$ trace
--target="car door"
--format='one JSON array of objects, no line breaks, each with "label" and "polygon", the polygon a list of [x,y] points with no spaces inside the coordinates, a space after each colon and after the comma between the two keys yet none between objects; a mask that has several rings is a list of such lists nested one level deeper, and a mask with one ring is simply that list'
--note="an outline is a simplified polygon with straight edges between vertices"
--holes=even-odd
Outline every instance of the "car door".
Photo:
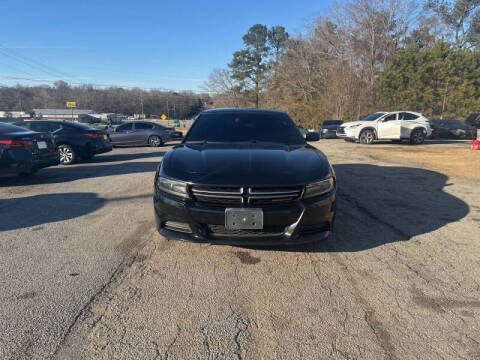
[{"label": "car door", "polygon": [[415,122],[418,118],[419,120],[419,115],[409,112],[401,112],[403,113],[399,113],[398,117],[400,121],[401,125],[401,138],[410,138],[411,132],[416,126]]},{"label": "car door", "polygon": [[378,121],[378,139],[400,139],[401,131],[401,121],[398,117],[398,113],[394,113],[386,116],[379,120]]},{"label": "car door", "polygon": [[136,122],[134,125],[134,133],[133,137],[135,145],[136,144],[146,144],[153,128],[153,124],[141,122]]},{"label": "car door", "polygon": [[134,135],[133,132],[133,123],[127,123],[121,125],[115,129],[115,131],[110,134],[110,138],[112,143],[117,145],[123,144],[125,145],[132,144]]}]

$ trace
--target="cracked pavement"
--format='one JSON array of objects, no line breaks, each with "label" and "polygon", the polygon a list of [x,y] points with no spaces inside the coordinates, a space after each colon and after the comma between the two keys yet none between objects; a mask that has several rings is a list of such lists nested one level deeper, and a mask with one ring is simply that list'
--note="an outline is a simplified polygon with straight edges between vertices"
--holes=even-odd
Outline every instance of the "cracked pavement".
[{"label": "cracked pavement", "polygon": [[0,284],[4,291],[0,295],[0,358],[114,359],[194,359],[476,359],[480,357],[480,251],[477,245],[480,226],[480,189],[478,180],[448,177],[437,171],[375,160],[354,150],[358,145],[336,140],[323,140],[315,144],[329,156],[339,179],[339,204],[335,234],[327,241],[314,245],[290,248],[245,248],[167,241],[155,232],[151,199],[153,173],[162,153],[150,148],[122,149],[100,156],[92,164],[79,164],[71,168],[46,169],[23,185],[1,182],[0,211],[8,210],[0,225]]}]

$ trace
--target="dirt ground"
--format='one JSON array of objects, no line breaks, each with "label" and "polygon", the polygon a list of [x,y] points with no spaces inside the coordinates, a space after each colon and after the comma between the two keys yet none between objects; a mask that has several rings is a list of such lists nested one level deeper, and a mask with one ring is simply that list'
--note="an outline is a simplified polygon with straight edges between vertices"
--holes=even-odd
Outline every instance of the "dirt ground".
[{"label": "dirt ground", "polygon": [[395,162],[404,165],[426,168],[444,173],[445,175],[473,179],[480,179],[480,151],[474,151],[470,150],[470,141],[446,142],[428,142],[421,146],[412,146],[408,144],[375,144],[371,146],[362,146],[358,144],[347,144],[356,148],[355,150],[375,160]]}]

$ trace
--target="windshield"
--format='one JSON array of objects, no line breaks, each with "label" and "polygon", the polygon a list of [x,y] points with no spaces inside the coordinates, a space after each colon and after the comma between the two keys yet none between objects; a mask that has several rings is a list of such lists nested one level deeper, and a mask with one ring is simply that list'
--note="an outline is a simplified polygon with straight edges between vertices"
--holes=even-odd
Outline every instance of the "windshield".
[{"label": "windshield", "polygon": [[322,125],[324,126],[335,125],[340,125],[344,122],[341,120],[327,120],[323,121]]},{"label": "windshield", "polygon": [[376,112],[378,113],[374,113],[362,119],[362,121],[372,121],[376,120],[380,117],[386,113],[380,112]]},{"label": "windshield", "polygon": [[294,123],[285,113],[256,113],[248,112],[242,113],[236,112],[228,113],[223,112],[219,113],[207,113],[201,114],[192,127],[184,142],[249,142],[253,141],[260,142],[272,142],[290,145],[295,144],[305,144],[304,140]]}]

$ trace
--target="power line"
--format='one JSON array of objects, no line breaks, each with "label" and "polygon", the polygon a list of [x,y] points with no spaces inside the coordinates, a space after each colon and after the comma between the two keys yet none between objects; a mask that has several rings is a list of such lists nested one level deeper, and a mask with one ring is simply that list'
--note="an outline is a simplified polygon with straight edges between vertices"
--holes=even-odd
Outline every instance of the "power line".
[{"label": "power line", "polygon": [[29,67],[34,69],[39,70],[51,76],[61,77],[74,78],[73,76],[58,70],[57,70],[50,66],[44,64],[36,60],[30,58],[24,55],[19,54],[4,46],[0,44],[0,54],[20,62]]},{"label": "power line", "polygon": [[[112,84],[85,83],[73,82],[68,82],[68,84],[80,86],[85,85],[90,85],[95,87],[106,88],[116,88],[133,89],[137,89],[149,91],[153,91],[178,92],[195,92],[192,90],[186,90],[166,88],[154,87],[127,86]],[[46,79],[42,79],[27,77],[16,76],[4,75],[0,75],[0,78],[8,79],[13,80],[20,80],[36,82],[43,83],[50,83],[54,84],[58,80]],[[209,91],[201,91],[200,93],[216,94],[215,92]]]}]

